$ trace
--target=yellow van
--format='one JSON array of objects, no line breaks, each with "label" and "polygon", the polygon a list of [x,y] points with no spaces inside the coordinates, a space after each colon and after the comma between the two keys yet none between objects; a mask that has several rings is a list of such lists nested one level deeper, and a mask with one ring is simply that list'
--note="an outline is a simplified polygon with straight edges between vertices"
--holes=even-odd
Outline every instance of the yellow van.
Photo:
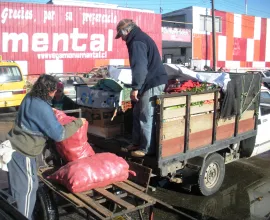
[{"label": "yellow van", "polygon": [[0,108],[7,107],[18,107],[21,103],[26,94],[26,83],[24,79],[20,68],[18,64],[13,61],[2,61],[1,56],[0,57]]}]

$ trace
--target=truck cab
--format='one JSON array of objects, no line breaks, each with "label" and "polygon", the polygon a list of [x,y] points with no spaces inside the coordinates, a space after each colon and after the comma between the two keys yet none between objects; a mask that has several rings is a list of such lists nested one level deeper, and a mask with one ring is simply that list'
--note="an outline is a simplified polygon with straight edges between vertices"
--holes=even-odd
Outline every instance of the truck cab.
[{"label": "truck cab", "polygon": [[262,86],[261,89],[261,99],[259,111],[258,131],[257,133],[255,145],[253,152],[251,156],[254,156],[265,152],[270,150],[270,138],[269,134],[270,120],[270,91],[266,88]]},{"label": "truck cab", "polygon": [[0,55],[0,108],[7,107],[18,107],[21,103],[26,94],[26,83],[23,77],[22,72],[19,66],[16,62],[12,61],[3,61]]}]

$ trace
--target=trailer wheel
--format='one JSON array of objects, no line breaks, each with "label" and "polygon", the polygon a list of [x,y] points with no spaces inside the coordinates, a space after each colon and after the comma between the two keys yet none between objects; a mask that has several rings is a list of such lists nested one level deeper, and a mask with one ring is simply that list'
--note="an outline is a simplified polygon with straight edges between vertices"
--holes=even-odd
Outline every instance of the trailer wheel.
[{"label": "trailer wheel", "polygon": [[252,137],[251,137],[247,139],[241,141],[240,144],[240,156],[241,158],[246,157],[250,157],[252,154],[254,150],[255,146],[256,136]]},{"label": "trailer wheel", "polygon": [[59,219],[59,215],[57,206],[53,198],[52,192],[44,185],[40,185],[37,192],[36,203],[34,211],[34,219],[37,220],[41,219],[44,220],[57,220]]},{"label": "trailer wheel", "polygon": [[225,174],[225,169],[224,158],[220,155],[216,153],[215,153],[206,158],[206,159],[204,166],[200,169],[202,169],[199,175],[198,182],[198,187],[200,194],[204,195],[205,196],[209,196],[217,192],[220,188],[223,182]]}]

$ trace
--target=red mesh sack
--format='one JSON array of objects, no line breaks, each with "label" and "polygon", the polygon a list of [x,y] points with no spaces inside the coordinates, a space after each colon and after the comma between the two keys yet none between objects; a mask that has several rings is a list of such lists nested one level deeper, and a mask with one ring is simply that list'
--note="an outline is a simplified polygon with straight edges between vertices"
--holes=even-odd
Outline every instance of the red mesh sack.
[{"label": "red mesh sack", "polygon": [[[82,158],[91,156],[95,154],[95,153],[90,145],[87,140],[88,121],[87,123],[87,120],[78,130],[77,132],[70,137],[60,142],[56,142],[56,148],[58,152],[63,159],[67,161],[73,161]],[[67,116],[64,112],[57,110],[55,110],[55,114],[57,119],[61,125],[65,125],[77,119],[74,117]]]},{"label": "red mesh sack", "polygon": [[116,182],[127,180],[129,173],[136,174],[132,171],[129,171],[129,166],[123,158],[119,157],[114,154],[110,153],[102,153],[98,154],[93,155],[95,156],[80,159],[76,161],[71,162],[62,167],[57,171],[53,174],[47,177],[47,178],[55,181],[63,185],[70,191],[74,193],[82,192],[90,190],[94,188],[103,187]]}]

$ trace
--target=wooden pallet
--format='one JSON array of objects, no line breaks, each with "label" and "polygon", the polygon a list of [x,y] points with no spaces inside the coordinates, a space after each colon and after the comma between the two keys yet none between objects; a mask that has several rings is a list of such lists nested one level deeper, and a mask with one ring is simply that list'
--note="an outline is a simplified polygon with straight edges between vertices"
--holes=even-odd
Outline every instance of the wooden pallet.
[{"label": "wooden pallet", "polygon": [[[146,194],[147,187],[144,187],[133,182],[128,180],[122,182],[118,182],[102,188],[98,188],[88,191],[81,193],[70,193],[66,188],[47,179],[46,177],[56,171],[52,168],[45,167],[47,168],[39,168],[38,175],[41,181],[45,184],[52,190],[59,195],[64,198],[78,208],[82,208],[92,215],[98,219],[112,219],[119,216],[133,212],[138,211],[142,218],[141,211],[149,206],[152,213],[152,208],[156,201],[154,198]],[[117,209],[111,210],[104,204],[110,202],[109,203]],[[151,171],[149,174],[151,175]]]}]

